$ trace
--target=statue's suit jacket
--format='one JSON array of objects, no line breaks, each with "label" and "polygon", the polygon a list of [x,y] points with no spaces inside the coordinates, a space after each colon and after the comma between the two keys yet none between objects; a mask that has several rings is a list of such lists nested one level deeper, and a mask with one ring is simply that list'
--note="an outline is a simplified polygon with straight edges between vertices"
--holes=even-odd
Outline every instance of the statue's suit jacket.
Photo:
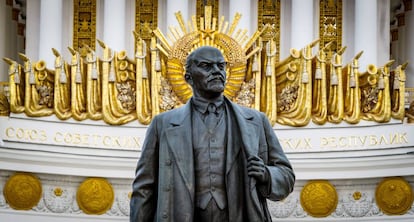
[{"label": "statue's suit jacket", "polygon": [[[132,185],[133,190],[130,205],[130,222],[153,221],[192,222],[195,204],[195,189],[194,166],[192,138],[191,105],[189,101],[182,107],[160,114],[153,119],[147,131],[141,155],[136,170],[136,177]],[[239,222],[245,221],[254,222],[272,221],[266,203],[266,198],[272,200],[280,200],[286,197],[293,189],[295,178],[292,168],[282,149],[274,132],[266,116],[258,111],[237,105],[225,98],[225,103],[227,111],[227,131],[226,170],[225,177],[229,216],[230,221]],[[248,176],[246,167],[247,159],[251,156],[256,156],[263,159],[270,176],[268,185],[256,183],[255,179]]]}]

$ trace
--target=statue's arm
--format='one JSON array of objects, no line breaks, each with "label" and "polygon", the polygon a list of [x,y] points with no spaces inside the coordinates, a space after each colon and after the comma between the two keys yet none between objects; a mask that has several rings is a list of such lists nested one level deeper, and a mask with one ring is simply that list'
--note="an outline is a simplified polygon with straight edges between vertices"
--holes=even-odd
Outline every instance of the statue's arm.
[{"label": "statue's arm", "polygon": [[293,171],[292,167],[283,150],[275,133],[267,118],[262,114],[263,126],[268,150],[267,151],[268,156],[267,158],[266,169],[268,173],[268,180],[267,184],[259,186],[259,190],[262,195],[267,198],[275,201],[283,199],[289,195],[293,190],[294,185],[295,181],[295,175]]},{"label": "statue's arm", "polygon": [[130,203],[130,222],[135,222],[154,221],[155,214],[156,210],[157,192],[158,164],[159,152],[159,139],[157,127],[157,118],[154,118],[147,131],[140,158],[137,165],[135,178],[132,185],[132,193]]}]

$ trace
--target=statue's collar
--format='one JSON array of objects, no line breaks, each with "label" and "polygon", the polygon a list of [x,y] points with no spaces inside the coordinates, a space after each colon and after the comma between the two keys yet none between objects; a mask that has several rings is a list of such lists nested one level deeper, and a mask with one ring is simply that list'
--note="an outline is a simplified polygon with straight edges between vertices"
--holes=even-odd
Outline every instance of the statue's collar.
[{"label": "statue's collar", "polygon": [[209,104],[212,103],[217,107],[217,109],[221,108],[224,102],[224,96],[222,95],[217,98],[213,100],[208,100],[204,98],[200,97],[192,97],[191,102],[192,106],[198,111],[201,113],[206,113],[207,109]]}]

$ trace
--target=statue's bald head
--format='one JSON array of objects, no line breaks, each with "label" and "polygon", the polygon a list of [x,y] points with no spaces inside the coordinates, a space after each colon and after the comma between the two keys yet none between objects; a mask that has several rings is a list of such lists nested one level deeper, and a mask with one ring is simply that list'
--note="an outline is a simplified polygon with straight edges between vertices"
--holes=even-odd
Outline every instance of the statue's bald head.
[{"label": "statue's bald head", "polygon": [[198,48],[191,53],[187,58],[186,65],[186,71],[185,78],[188,83],[192,86],[193,90],[194,96],[201,96],[206,98],[210,98],[215,97],[220,94],[224,91],[224,86],[226,78],[226,63],[223,55],[220,50],[214,47],[208,46],[204,46]]},{"label": "statue's bald head", "polygon": [[195,60],[199,60],[201,56],[202,57],[220,57],[224,59],[224,58],[220,50],[214,47],[210,46],[203,46],[196,49],[188,55],[187,59],[186,60],[186,64],[185,66],[187,71],[189,69]]}]

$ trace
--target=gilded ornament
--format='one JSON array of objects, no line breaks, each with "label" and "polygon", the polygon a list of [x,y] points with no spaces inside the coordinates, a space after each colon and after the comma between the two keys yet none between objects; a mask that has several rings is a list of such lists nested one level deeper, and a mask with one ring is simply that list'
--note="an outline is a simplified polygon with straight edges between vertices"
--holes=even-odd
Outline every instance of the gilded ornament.
[{"label": "gilded ornament", "polygon": [[62,196],[63,191],[62,188],[58,187],[57,186],[54,190],[54,192],[55,196],[59,197]]},{"label": "gilded ornament", "polygon": [[310,215],[314,217],[326,217],[330,215],[336,208],[338,202],[338,198],[336,190],[334,186],[327,181],[319,180],[317,181],[312,181],[307,183],[302,190],[300,195],[300,199],[301,205],[306,212]]},{"label": "gilded ornament", "polygon": [[[34,63],[24,54],[19,53],[23,65],[7,58],[2,59],[9,65],[7,89],[0,97],[0,116],[7,116],[11,113],[23,113],[30,117],[39,117],[53,115],[62,120],[70,118],[80,121],[87,119],[100,120],[112,125],[121,125],[136,120],[146,126],[156,114],[181,106],[192,96],[192,90],[184,79],[185,61],[189,53],[200,46],[209,45],[221,50],[227,62],[227,82],[224,94],[230,99],[242,105],[257,109],[265,113],[272,125],[276,123],[292,126],[305,126],[311,121],[322,126],[325,122],[338,123],[344,121],[351,124],[357,124],[361,119],[378,122],[389,122],[390,118],[402,120],[406,117],[408,123],[414,122],[413,108],[406,110],[407,101],[406,94],[410,89],[405,88],[407,62],[399,66],[394,71],[390,70],[393,60],[386,63],[370,75],[360,72],[358,62],[362,51],[355,56],[349,64],[342,65],[342,55],[347,47],[341,47],[342,25],[342,0],[330,1],[321,1],[319,7],[319,38],[299,50],[292,48],[288,57],[279,61],[280,41],[280,0],[270,1],[259,0],[257,4],[258,28],[249,39],[247,29],[236,29],[241,15],[237,13],[230,24],[223,16],[218,18],[218,0],[204,2],[197,0],[197,14],[186,24],[180,12],[175,13],[179,27],[170,27],[168,35],[164,35],[157,26],[158,1],[135,1],[135,58],[128,58],[126,51],[117,52],[95,37],[96,31],[96,0],[74,0],[74,21],[73,46],[68,48],[72,55],[71,61],[65,62],[57,50],[52,49],[56,57],[54,70],[49,70],[44,60]],[[99,58],[95,51],[95,41],[103,48],[103,56]],[[318,43],[321,50],[317,55],[312,54],[313,49]]]},{"label": "gilded ornament", "polygon": [[413,194],[412,189],[410,185],[407,181],[402,178],[398,177],[391,178],[387,178],[380,182],[376,189],[375,198],[376,196],[376,202],[378,206],[385,214],[392,215],[402,215],[406,213],[411,207],[413,203]]},{"label": "gilded ornament", "polygon": [[10,104],[9,104],[7,96],[0,91],[0,116],[8,116],[10,112]]},{"label": "gilded ornament", "polygon": [[13,209],[20,210],[29,210],[36,206],[40,200],[42,195],[42,186],[40,180],[35,176],[29,173],[16,173],[8,179],[4,187],[3,194],[7,202]]},{"label": "gilded ornament", "polygon": [[[168,57],[167,66],[167,71],[166,76],[174,92],[182,103],[184,103],[191,97],[192,93],[190,86],[186,82],[184,78],[185,68],[185,62],[188,55],[192,50],[204,45],[210,45],[215,47],[222,51],[225,58],[228,63],[227,78],[227,84],[224,94],[230,98],[234,98],[241,87],[246,75],[246,60],[247,62],[246,52],[243,50],[241,42],[231,36],[231,33],[237,25],[239,13],[234,17],[236,17],[231,25],[230,31],[225,32],[225,30],[215,29],[215,25],[209,24],[216,19],[205,18],[205,22],[201,23],[198,30],[191,32],[186,32],[186,30],[182,30],[183,33],[177,33],[174,39],[174,44],[170,46],[167,42],[163,41],[164,35],[160,32],[156,31],[154,33],[168,51],[166,55]],[[212,8],[206,7],[206,11]],[[211,16],[211,12],[205,14]]]},{"label": "gilded ornament", "polygon": [[96,37],[96,10],[97,0],[73,0],[73,38],[72,40],[73,44],[73,48],[77,49],[84,58],[88,52],[87,46],[86,48],[85,45],[95,49]]},{"label": "gilded ornament", "polygon": [[94,214],[98,215],[103,214],[111,208],[114,200],[114,193],[112,185],[105,179],[101,178],[90,178],[82,182],[77,191],[77,202],[80,208],[84,213],[89,214]]},{"label": "gilded ornament", "polygon": [[406,121],[409,123],[414,123],[414,102],[413,100],[410,104],[410,105],[405,115],[406,115],[408,120]]},{"label": "gilded ornament", "polygon": [[327,44],[332,43],[332,51],[337,52],[341,49],[342,45],[342,19],[343,15],[342,8],[342,0],[335,1],[320,1],[319,18],[319,39],[321,40],[320,45],[320,49],[324,48]]},{"label": "gilded ornament", "polygon": [[[363,217],[367,215],[371,210],[373,205],[373,199],[374,199],[373,195],[374,194],[369,191],[357,191],[353,192],[350,192],[342,193],[341,198],[341,202],[342,208],[341,208],[346,214],[351,216],[352,217]],[[338,210],[335,213],[335,215],[339,215]],[[376,210],[375,208],[374,211]]]},{"label": "gilded ornament", "polygon": [[361,192],[357,191],[356,190],[353,194],[354,201],[355,200],[360,200],[362,195]]}]

